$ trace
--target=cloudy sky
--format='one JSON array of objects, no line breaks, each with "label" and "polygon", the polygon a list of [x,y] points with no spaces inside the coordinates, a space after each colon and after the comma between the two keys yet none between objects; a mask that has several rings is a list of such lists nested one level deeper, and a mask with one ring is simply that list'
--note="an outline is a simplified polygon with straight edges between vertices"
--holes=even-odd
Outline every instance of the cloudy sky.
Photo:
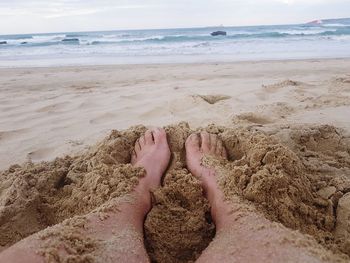
[{"label": "cloudy sky", "polygon": [[301,23],[321,18],[338,18],[350,16],[350,0],[55,0],[0,0],[0,34],[77,31],[156,28],[197,27],[223,25],[228,26],[245,25]]}]

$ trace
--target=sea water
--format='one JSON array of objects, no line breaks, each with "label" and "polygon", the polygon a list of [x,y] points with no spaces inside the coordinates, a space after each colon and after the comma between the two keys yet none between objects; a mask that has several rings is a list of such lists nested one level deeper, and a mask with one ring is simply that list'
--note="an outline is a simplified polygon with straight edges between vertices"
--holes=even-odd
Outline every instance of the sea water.
[{"label": "sea water", "polygon": [[[231,61],[260,60],[326,58],[341,58],[350,57],[350,19],[317,21],[313,23],[293,25],[234,27],[216,27],[172,29],[83,32],[72,32],[14,35],[0,35],[0,42],[6,42],[0,45],[0,67],[45,66],[78,65],[129,64],[160,63],[225,62]],[[227,32],[227,36],[211,36],[212,31],[222,30]]]}]

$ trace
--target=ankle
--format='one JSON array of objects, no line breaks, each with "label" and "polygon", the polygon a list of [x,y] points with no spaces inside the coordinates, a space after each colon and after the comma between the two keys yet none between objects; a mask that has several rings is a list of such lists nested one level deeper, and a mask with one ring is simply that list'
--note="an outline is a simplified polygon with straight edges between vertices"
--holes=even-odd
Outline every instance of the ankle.
[{"label": "ankle", "polygon": [[106,209],[106,213],[108,214],[107,218],[113,218],[119,222],[118,220],[124,220],[130,225],[134,226],[138,231],[143,232],[143,227],[145,218],[147,214],[151,208],[151,199],[150,194],[140,187],[136,187],[134,191],[129,194],[122,197],[111,200],[108,205],[108,209]]},{"label": "ankle", "polygon": [[231,210],[229,205],[225,203],[217,202],[209,204],[211,207],[210,212],[214,222],[215,226],[217,230],[224,228],[230,220],[231,214]]},{"label": "ankle", "polygon": [[148,187],[146,187],[143,185],[138,185],[135,189],[133,193],[133,195],[135,198],[135,207],[136,211],[144,217],[145,217],[152,207],[151,200],[151,194]]},{"label": "ankle", "polygon": [[222,192],[217,190],[211,191],[209,190],[207,194],[207,195],[211,209],[211,215],[212,217],[217,230],[224,228],[226,224],[227,225],[231,218],[231,208],[229,204],[230,203],[225,202],[224,197]]},{"label": "ankle", "polygon": [[230,219],[231,209],[229,204],[225,200],[224,194],[218,185],[216,175],[216,170],[208,168],[202,171],[207,174],[202,174],[203,179],[202,184],[206,198],[208,199],[211,210],[211,215],[217,229],[217,230],[225,226]]}]

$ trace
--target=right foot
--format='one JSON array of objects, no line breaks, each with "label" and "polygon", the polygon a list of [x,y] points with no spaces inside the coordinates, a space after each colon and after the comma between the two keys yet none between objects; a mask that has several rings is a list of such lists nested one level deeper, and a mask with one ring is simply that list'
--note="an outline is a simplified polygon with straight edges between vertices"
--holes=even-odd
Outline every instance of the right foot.
[{"label": "right foot", "polygon": [[211,214],[217,229],[222,228],[227,218],[231,208],[224,201],[224,194],[218,186],[216,178],[216,172],[214,168],[206,167],[201,164],[201,161],[204,155],[210,155],[215,158],[222,158],[227,159],[227,152],[221,140],[214,134],[210,134],[206,132],[201,132],[200,135],[195,133],[190,135],[186,141],[185,148],[186,146],[186,161],[189,171],[200,180],[205,194],[211,207]]}]

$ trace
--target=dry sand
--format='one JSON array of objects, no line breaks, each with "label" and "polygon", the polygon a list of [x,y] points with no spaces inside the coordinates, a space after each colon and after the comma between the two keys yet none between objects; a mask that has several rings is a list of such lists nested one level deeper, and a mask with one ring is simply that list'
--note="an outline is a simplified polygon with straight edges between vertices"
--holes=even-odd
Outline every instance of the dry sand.
[{"label": "dry sand", "polygon": [[[0,190],[0,245],[6,247],[31,234],[71,217],[88,213],[110,200],[124,195],[136,184],[140,174],[129,165],[130,152],[135,141],[145,130],[145,126],[127,127],[138,124],[166,126],[173,158],[161,188],[154,193],[154,205],[145,222],[146,247],[152,259],[159,262],[187,262],[195,260],[213,238],[215,230],[210,217],[209,208],[196,179],[185,169],[184,142],[191,131],[205,129],[222,137],[229,154],[228,163],[216,163],[209,159],[203,160],[220,169],[219,182],[228,200],[238,197],[252,205],[270,219],[305,235],[311,241],[300,245],[311,247],[315,254],[329,261],[348,261],[350,253],[350,143],[350,60],[304,61],[248,62],[223,64],[85,67],[81,68],[0,69],[0,167],[7,170],[1,173]],[[285,242],[297,242],[299,233]],[[21,165],[8,166],[26,161],[36,162]],[[109,132],[111,129],[126,130]]]},{"label": "dry sand", "polygon": [[14,163],[22,163],[27,160],[37,161],[48,160],[69,153],[75,153],[102,139],[113,129],[121,130],[137,124],[162,126],[183,121],[189,122],[192,128],[214,123],[231,127],[234,119],[249,121],[253,124],[283,123],[318,123],[331,124],[350,129],[349,120],[349,96],[350,60],[314,60],[307,61],[245,62],[228,64],[142,65],[54,68],[0,69],[0,169],[4,169]]}]

